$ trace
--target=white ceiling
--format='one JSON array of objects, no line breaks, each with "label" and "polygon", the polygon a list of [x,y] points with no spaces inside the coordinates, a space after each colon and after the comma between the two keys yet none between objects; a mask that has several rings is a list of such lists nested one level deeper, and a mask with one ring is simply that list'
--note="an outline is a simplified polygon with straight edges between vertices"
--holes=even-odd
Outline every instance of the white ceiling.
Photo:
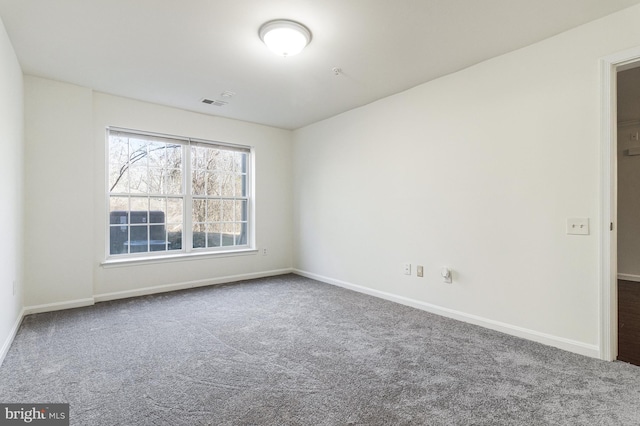
[{"label": "white ceiling", "polygon": [[[290,129],[298,128],[522,47],[640,2],[636,0],[125,0],[0,0],[0,14],[25,73],[89,87],[99,91],[200,112]],[[258,29],[264,22],[278,18],[293,19],[306,25],[313,33],[313,41],[300,55],[287,58],[278,57],[267,50],[258,37]],[[199,101],[203,98],[220,99],[223,91],[237,92],[226,106],[205,105]],[[344,73],[337,76],[331,70],[340,67]]]}]

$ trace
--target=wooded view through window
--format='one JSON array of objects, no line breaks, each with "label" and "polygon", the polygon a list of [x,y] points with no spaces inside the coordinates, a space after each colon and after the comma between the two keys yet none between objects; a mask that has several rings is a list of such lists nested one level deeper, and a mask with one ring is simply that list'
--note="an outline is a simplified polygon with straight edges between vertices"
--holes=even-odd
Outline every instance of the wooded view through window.
[{"label": "wooded view through window", "polygon": [[224,250],[248,246],[250,197],[250,148],[225,145],[210,142],[134,133],[127,131],[110,129],[108,133],[109,153],[108,181],[109,189],[109,256],[149,253],[159,255],[165,253]]}]

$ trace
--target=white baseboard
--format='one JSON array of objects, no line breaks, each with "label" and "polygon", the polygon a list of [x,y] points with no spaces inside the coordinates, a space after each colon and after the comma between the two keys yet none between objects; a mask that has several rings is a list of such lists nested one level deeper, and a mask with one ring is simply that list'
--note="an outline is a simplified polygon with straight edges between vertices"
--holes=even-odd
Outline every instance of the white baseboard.
[{"label": "white baseboard", "polygon": [[517,326],[446,308],[409,298],[330,278],[301,270],[294,269],[293,273],[312,279],[352,290],[426,311],[435,314],[469,323],[502,332],[511,335],[590,357],[599,358],[600,351],[598,346],[547,334]]},{"label": "white baseboard", "polygon": [[0,350],[0,366],[1,366],[11,346],[19,328],[23,319],[25,315],[25,311],[26,310],[22,309],[15,322]]},{"label": "white baseboard", "polygon": [[98,294],[94,295],[95,302],[99,302],[147,295],[186,289],[234,282],[253,279],[286,274],[295,272],[291,267],[283,269],[236,275],[186,282],[157,286],[107,293]]},{"label": "white baseboard", "polygon": [[24,307],[24,313],[25,315],[69,309],[81,307],[90,306],[95,303],[94,298],[83,298],[85,299],[80,299],[68,301],[37,305],[30,306]]},{"label": "white baseboard", "polygon": [[640,275],[618,273],[617,276],[618,279],[621,280],[636,282],[640,282]]}]

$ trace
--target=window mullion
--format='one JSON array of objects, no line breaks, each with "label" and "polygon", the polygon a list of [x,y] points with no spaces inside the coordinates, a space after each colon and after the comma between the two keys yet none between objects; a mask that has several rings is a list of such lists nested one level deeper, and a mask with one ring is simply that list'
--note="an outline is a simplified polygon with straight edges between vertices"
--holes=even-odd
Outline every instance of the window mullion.
[{"label": "window mullion", "polygon": [[184,216],[183,219],[184,227],[183,234],[184,248],[187,253],[191,252],[193,248],[193,228],[192,219],[193,215],[192,182],[192,169],[191,171],[192,164],[190,144],[188,144],[183,147],[184,150],[183,155],[184,162],[183,185],[185,191],[183,212]]}]

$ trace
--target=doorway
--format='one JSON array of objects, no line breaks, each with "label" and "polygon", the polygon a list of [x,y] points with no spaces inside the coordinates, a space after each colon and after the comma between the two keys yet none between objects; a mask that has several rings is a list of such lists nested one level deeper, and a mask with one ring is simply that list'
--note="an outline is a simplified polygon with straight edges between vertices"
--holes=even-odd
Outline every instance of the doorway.
[{"label": "doorway", "polygon": [[601,205],[600,224],[600,304],[599,327],[599,350],[601,359],[611,361],[616,360],[618,356],[618,237],[617,197],[618,177],[617,172],[618,146],[617,81],[618,73],[627,70],[640,66],[640,47],[632,49],[601,58],[601,167]]},{"label": "doorway", "polygon": [[617,289],[617,360],[640,365],[640,68],[638,64],[630,64],[631,68],[625,68],[616,72],[616,124],[617,128],[616,151],[617,207],[616,205],[617,219],[616,235],[617,245],[616,279]]}]

